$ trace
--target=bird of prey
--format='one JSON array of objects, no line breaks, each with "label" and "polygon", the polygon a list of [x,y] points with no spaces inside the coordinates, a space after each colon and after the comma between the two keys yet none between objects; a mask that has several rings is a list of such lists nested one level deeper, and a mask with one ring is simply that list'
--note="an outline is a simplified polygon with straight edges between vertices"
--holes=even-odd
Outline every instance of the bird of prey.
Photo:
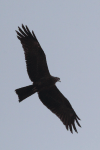
[{"label": "bird of prey", "polygon": [[57,115],[66,127],[67,131],[69,129],[73,134],[73,129],[74,129],[76,133],[77,131],[75,124],[75,121],[79,127],[81,127],[78,121],[80,119],[75,112],[68,100],[68,99],[63,96],[63,95],[55,85],[57,81],[60,81],[60,78],[52,76],[49,71],[46,59],[46,56],[37,39],[33,31],[31,33],[28,27],[22,24],[22,30],[19,26],[18,29],[20,30],[15,32],[17,32],[17,37],[20,41],[22,45],[24,51],[27,69],[28,74],[31,81],[32,81],[32,85],[31,85],[17,89],[15,90],[19,98],[19,102],[20,102],[26,98],[37,92],[39,97],[39,98],[44,105],[56,115]]}]

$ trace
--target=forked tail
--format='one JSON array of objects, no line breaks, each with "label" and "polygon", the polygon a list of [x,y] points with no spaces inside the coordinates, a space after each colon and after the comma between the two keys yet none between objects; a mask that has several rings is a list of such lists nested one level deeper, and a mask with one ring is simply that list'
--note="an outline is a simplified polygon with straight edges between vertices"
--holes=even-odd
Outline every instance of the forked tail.
[{"label": "forked tail", "polygon": [[28,85],[30,86],[23,87],[15,90],[15,91],[19,98],[19,102],[20,102],[30,96],[36,92],[36,90],[34,90],[34,86],[32,85]]}]

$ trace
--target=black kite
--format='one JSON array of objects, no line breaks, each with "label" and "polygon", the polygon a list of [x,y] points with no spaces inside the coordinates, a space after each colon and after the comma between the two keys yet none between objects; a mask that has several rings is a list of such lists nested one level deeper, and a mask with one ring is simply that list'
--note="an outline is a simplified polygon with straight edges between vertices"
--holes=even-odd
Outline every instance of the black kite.
[{"label": "black kite", "polygon": [[36,92],[37,92],[39,97],[43,104],[55,114],[58,116],[65,126],[66,126],[67,130],[70,129],[71,133],[73,133],[73,128],[77,133],[77,130],[75,126],[75,120],[79,127],[81,127],[78,121],[79,120],[80,120],[69,102],[58,89],[55,84],[58,81],[60,81],[60,78],[51,76],[47,65],[46,58],[45,54],[40,45],[33,31],[32,30],[32,34],[29,30],[27,26],[22,25],[22,29],[19,27],[18,26],[19,32],[17,31],[17,36],[21,43],[24,50],[27,68],[27,70],[30,80],[33,82],[32,85],[31,85],[17,89],[15,90],[18,95],[19,99],[19,102],[30,96]]}]

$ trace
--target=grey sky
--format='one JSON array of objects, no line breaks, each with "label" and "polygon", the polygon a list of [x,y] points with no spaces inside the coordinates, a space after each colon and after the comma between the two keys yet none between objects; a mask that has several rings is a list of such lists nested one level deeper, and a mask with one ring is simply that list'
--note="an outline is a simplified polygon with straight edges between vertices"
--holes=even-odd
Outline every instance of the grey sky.
[{"label": "grey sky", "polygon": [[[20,0],[15,1],[13,0],[4,0],[0,2],[0,80],[1,78],[0,87],[0,112],[1,116],[0,123],[0,150],[67,150],[92,150],[100,148],[100,84],[100,0],[86,0],[82,1],[78,0],[64,0],[66,1],[58,0],[32,0],[28,1]],[[48,65],[51,74],[60,77],[62,83],[57,83],[57,86],[60,90],[68,99],[76,112],[81,119],[80,123],[82,127],[80,129],[77,125],[78,133],[71,134],[65,127],[60,120],[43,105],[36,94],[30,97],[21,103],[18,102],[18,98],[14,91],[17,88],[23,87],[31,84],[26,71],[26,67],[23,49],[17,37],[15,32],[22,23],[28,26],[30,30],[34,31],[46,55]]]}]

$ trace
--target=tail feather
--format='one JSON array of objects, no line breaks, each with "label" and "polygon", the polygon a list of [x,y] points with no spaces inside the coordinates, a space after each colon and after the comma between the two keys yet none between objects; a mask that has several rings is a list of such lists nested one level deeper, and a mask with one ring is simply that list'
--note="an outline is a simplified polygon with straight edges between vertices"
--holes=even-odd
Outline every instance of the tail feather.
[{"label": "tail feather", "polygon": [[34,90],[34,86],[32,85],[28,85],[30,86],[23,87],[15,90],[15,91],[19,98],[19,102],[20,102],[30,96],[36,92],[36,90]]}]

